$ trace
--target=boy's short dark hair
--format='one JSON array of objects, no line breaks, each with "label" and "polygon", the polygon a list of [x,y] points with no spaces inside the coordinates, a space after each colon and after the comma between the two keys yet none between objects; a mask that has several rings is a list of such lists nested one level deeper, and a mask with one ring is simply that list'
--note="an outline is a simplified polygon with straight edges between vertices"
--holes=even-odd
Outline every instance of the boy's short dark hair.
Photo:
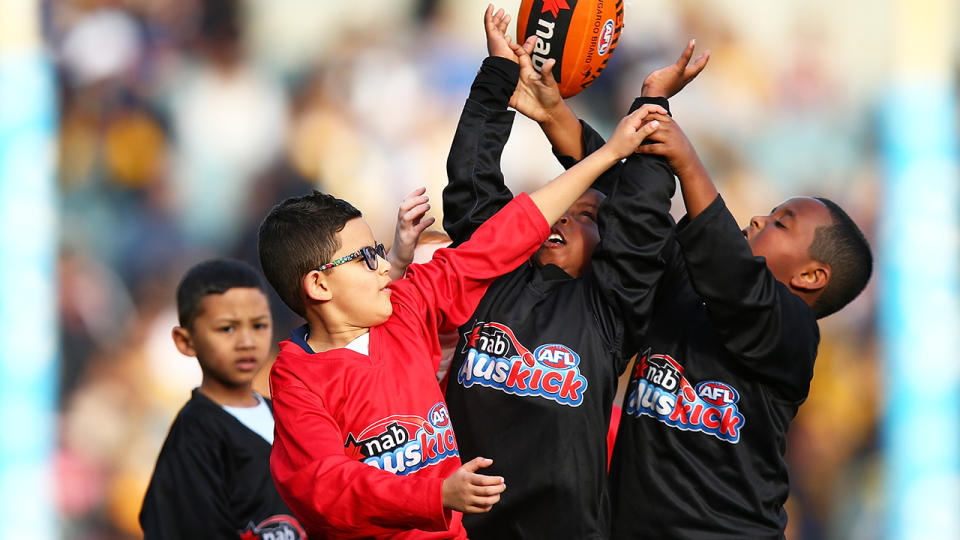
[{"label": "boy's short dark hair", "polygon": [[190,328],[198,315],[200,302],[205,296],[212,294],[222,294],[233,288],[256,288],[266,293],[263,281],[256,269],[244,262],[230,259],[212,259],[200,263],[189,269],[179,283],[176,293],[176,300],[180,327]]},{"label": "boy's short dark hair", "polygon": [[305,308],[300,290],[302,278],[312,269],[327,262],[341,246],[337,235],[349,220],[363,216],[361,212],[348,202],[315,190],[312,194],[299,197],[288,198],[273,208],[263,221],[259,229],[258,248],[261,266],[266,277],[285,304],[300,316],[305,317]]},{"label": "boy's short dark hair", "polygon": [[824,204],[830,213],[834,223],[830,226],[817,228],[813,241],[808,250],[809,257],[829,265],[831,269],[831,276],[828,285],[814,303],[813,308],[815,315],[818,319],[834,313],[842,308],[859,295],[866,286],[872,271],[873,260],[869,243],[857,225],[841,207],[829,199],[817,197],[815,199]]}]

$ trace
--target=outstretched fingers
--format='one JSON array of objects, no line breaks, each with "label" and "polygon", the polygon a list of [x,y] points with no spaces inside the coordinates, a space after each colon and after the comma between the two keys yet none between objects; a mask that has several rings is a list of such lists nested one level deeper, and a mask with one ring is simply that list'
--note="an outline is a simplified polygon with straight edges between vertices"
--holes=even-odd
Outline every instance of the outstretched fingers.
[{"label": "outstretched fingers", "polygon": [[500,10],[501,14],[497,27],[501,34],[502,34],[508,38],[507,31],[508,26],[511,19],[509,14],[503,13],[503,9]]},{"label": "outstretched fingers", "polygon": [[697,77],[706,66],[710,56],[710,51],[706,50],[698,56],[692,65],[688,65],[692,57],[696,42],[696,39],[691,39],[678,60],[676,66],[683,74],[682,78],[685,84]]},{"label": "outstretched fingers", "polygon": [[407,195],[402,201],[399,207],[398,217],[402,217],[412,209],[429,201],[429,197],[425,193],[427,188],[423,187],[419,187]]},{"label": "outstretched fingers", "polygon": [[695,46],[696,41],[695,39],[691,39],[681,54],[675,65],[680,72],[682,72],[686,69],[689,62],[692,57]]}]

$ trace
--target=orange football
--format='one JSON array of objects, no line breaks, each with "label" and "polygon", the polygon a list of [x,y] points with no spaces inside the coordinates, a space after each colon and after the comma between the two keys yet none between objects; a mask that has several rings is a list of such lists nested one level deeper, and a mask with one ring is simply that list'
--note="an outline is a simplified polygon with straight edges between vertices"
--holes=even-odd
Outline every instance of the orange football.
[{"label": "orange football", "polygon": [[536,45],[531,56],[535,67],[539,71],[545,61],[552,58],[557,60],[552,72],[558,83],[561,95],[566,98],[575,95],[591,84],[605,68],[618,42],[623,25],[623,0],[522,0],[517,19],[517,40],[522,43],[531,35],[537,35]]}]

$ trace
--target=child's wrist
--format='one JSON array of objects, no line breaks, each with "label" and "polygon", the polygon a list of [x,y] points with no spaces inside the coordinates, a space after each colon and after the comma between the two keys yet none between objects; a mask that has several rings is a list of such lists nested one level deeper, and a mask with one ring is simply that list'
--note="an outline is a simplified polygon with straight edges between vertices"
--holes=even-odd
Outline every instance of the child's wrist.
[{"label": "child's wrist", "polygon": [[618,161],[623,157],[614,146],[612,141],[608,141],[592,154],[597,156],[596,159],[603,164],[604,169],[608,168]]},{"label": "child's wrist", "polygon": [[706,175],[706,170],[696,155],[691,156],[686,156],[677,163],[672,164],[676,172],[677,177],[682,181],[685,179],[692,179],[698,176]]},{"label": "child's wrist", "polygon": [[641,92],[640,96],[646,98],[666,98],[668,97],[664,89],[658,87],[654,84],[645,82],[641,88]]}]

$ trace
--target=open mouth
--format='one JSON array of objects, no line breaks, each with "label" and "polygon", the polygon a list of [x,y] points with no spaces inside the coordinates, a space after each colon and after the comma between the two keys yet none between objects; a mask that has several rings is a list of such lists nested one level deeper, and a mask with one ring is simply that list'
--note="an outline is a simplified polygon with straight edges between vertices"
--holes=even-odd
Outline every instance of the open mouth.
[{"label": "open mouth", "polygon": [[550,248],[560,247],[566,245],[566,241],[562,235],[556,232],[552,232],[542,246]]}]

